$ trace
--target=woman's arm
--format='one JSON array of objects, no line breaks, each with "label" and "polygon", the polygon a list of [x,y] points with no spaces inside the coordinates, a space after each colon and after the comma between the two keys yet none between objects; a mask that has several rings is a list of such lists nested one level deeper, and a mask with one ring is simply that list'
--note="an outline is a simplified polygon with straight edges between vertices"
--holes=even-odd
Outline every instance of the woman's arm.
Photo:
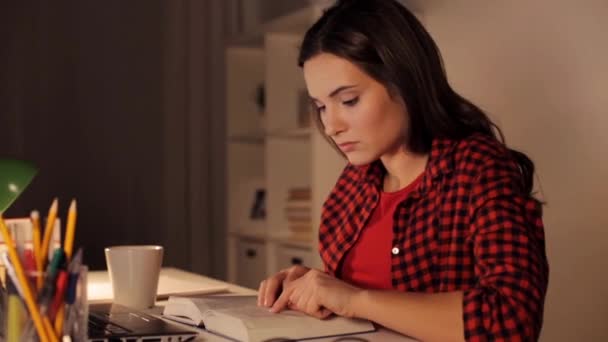
[{"label": "woman's arm", "polygon": [[409,336],[425,341],[464,341],[462,311],[462,292],[438,293],[434,294],[401,292],[390,290],[365,290],[356,287],[319,270],[312,269],[301,277],[285,285],[280,296],[272,305],[271,311],[278,312],[286,308],[298,310],[319,318],[325,318],[331,313],[347,317],[357,317],[367,319]]},{"label": "woman's arm", "polygon": [[368,319],[393,330],[423,341],[464,341],[464,331],[462,315],[462,309],[463,293],[459,291],[433,294],[375,290],[362,290],[354,298],[352,303],[353,311],[353,316]]},{"label": "woman's arm", "polygon": [[474,287],[458,292],[449,292],[436,294],[363,291],[354,296],[353,307],[354,315],[366,318],[408,335],[424,340],[445,340],[464,339],[470,341],[521,340],[530,341],[537,340],[542,326],[544,301],[548,280],[548,271],[540,204],[532,198],[518,193],[515,173],[508,167],[489,163],[481,172],[472,190],[474,200],[470,208],[471,226],[468,241],[472,245],[475,262],[474,268],[476,283]]}]

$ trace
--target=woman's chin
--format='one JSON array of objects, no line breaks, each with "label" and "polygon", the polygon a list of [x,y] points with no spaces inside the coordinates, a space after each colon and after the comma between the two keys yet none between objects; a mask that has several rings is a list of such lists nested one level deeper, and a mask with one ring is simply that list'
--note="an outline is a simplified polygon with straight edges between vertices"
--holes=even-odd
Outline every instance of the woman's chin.
[{"label": "woman's chin", "polygon": [[350,153],[346,154],[347,160],[348,158],[349,163],[355,166],[361,166],[369,164],[379,158],[375,157],[367,155],[365,155],[359,154],[355,152],[354,153]]}]

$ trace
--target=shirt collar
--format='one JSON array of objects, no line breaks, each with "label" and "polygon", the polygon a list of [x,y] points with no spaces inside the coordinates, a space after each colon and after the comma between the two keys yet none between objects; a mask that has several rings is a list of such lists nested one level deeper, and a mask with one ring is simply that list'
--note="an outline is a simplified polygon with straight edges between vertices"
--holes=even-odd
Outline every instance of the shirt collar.
[{"label": "shirt collar", "polygon": [[[453,154],[451,153],[456,146],[456,141],[449,139],[434,139],[432,145],[424,175],[418,189],[419,193],[425,193],[432,183],[444,175],[451,173],[454,167]],[[368,164],[360,166],[360,181],[371,184],[378,189],[382,189],[383,179],[386,171],[380,159]]]}]

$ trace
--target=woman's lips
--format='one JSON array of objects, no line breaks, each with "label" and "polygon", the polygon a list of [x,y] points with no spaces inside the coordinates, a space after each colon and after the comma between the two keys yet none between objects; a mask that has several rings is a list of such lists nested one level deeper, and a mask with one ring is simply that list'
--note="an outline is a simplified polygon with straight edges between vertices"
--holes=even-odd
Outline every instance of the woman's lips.
[{"label": "woman's lips", "polygon": [[341,143],[337,145],[340,149],[342,152],[346,153],[350,152],[354,150],[356,146],[356,142],[344,142],[346,143]]}]

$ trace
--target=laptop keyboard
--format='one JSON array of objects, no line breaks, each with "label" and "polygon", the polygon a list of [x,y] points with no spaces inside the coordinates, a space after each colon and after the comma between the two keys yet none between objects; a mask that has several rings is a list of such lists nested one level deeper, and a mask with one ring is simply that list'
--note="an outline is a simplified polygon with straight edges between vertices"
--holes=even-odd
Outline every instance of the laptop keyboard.
[{"label": "laptop keyboard", "polygon": [[88,319],[88,341],[99,342],[180,342],[193,340],[198,334],[196,331],[175,327],[156,317],[118,305],[97,304],[90,307]]},{"label": "laptop keyboard", "polygon": [[127,329],[102,319],[96,317],[92,315],[89,315],[89,320],[88,327],[89,335],[102,336],[118,335],[127,334],[131,332],[131,331]]}]

